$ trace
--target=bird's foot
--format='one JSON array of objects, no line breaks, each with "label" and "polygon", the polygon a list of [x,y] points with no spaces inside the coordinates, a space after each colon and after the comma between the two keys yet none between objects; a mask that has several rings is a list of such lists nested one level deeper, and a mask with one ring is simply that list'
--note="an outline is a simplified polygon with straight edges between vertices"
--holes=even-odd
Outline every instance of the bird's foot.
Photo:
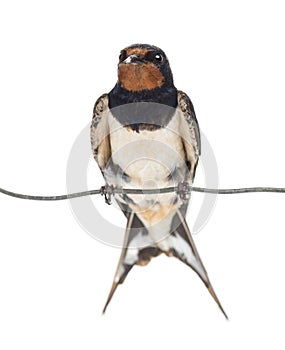
[{"label": "bird's foot", "polygon": [[106,184],[105,186],[102,186],[100,190],[101,190],[101,195],[103,196],[104,194],[105,202],[106,204],[110,205],[112,204],[111,199],[112,196],[114,192],[114,187],[111,185]]}]

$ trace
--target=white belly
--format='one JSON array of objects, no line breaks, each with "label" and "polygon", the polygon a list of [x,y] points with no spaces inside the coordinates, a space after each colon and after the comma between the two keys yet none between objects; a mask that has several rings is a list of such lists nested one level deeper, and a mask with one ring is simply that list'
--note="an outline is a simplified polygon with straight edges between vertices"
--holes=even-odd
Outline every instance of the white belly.
[{"label": "white belly", "polygon": [[[175,168],[185,169],[185,165],[184,152],[182,142],[178,130],[179,119],[174,116],[167,127],[153,131],[143,130],[138,133],[130,128],[123,127],[110,113],[109,120],[111,145],[112,151],[112,160],[115,165],[121,168],[120,177],[111,169],[104,174],[108,183],[118,187],[143,189],[158,188],[163,188],[177,185],[178,182],[184,179],[171,178],[171,174]],[[149,234],[155,244],[167,251],[167,241],[163,240],[169,232],[172,220],[174,215],[181,203],[178,199],[174,205],[177,194],[173,192],[165,194],[127,195],[134,203],[127,203],[135,212],[144,224],[149,230]],[[116,197],[117,201],[123,199]],[[123,171],[127,176],[122,176]]]}]

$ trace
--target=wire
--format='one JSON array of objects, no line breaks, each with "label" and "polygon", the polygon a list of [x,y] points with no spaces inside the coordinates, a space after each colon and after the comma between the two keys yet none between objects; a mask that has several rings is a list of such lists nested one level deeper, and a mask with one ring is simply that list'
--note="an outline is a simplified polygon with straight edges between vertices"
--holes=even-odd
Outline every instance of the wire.
[{"label": "wire", "polygon": [[29,195],[21,194],[13,192],[0,188],[0,193],[17,198],[30,200],[49,201],[56,201],[69,199],[83,197],[89,195],[100,194],[102,190],[95,190],[80,192],[75,193],[71,194],[62,195],[50,196],[43,196]]},{"label": "wire", "polygon": [[285,193],[285,188],[271,187],[250,187],[246,188],[226,189],[212,189],[197,187],[192,187],[192,191],[198,192],[202,192],[214,194],[233,194],[252,193],[264,192],[275,193]]},{"label": "wire", "polygon": [[226,189],[216,189],[197,187],[193,187],[179,188],[179,186],[163,188],[155,189],[126,189],[114,188],[111,186],[102,186],[100,189],[80,192],[70,194],[50,196],[26,195],[13,192],[0,188],[0,193],[17,198],[29,200],[48,201],[56,201],[82,197],[92,195],[99,195],[97,194],[105,195],[106,200],[106,195],[121,194],[159,194],[175,192],[181,193],[182,192],[188,193],[193,192],[207,193],[214,194],[231,194],[254,193],[264,192],[275,193],[285,193],[285,188],[269,187],[250,187],[246,188]]}]

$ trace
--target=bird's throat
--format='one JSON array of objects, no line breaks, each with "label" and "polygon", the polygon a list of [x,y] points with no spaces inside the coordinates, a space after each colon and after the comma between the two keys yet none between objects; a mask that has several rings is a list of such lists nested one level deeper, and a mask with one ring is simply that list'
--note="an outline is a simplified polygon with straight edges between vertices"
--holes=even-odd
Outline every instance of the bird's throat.
[{"label": "bird's throat", "polygon": [[119,64],[118,76],[120,85],[125,89],[129,91],[134,91],[151,90],[156,88],[160,88],[164,82],[164,78],[162,74],[156,66],[151,64],[137,63],[132,63],[128,64]]}]

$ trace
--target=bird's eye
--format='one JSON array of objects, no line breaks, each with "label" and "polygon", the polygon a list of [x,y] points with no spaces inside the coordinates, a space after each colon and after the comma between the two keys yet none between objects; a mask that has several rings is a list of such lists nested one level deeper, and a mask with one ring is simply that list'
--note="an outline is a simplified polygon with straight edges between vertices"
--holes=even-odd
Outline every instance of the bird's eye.
[{"label": "bird's eye", "polygon": [[158,54],[155,54],[154,58],[156,62],[160,62],[159,63],[163,61],[163,56],[161,54],[157,53]]}]

